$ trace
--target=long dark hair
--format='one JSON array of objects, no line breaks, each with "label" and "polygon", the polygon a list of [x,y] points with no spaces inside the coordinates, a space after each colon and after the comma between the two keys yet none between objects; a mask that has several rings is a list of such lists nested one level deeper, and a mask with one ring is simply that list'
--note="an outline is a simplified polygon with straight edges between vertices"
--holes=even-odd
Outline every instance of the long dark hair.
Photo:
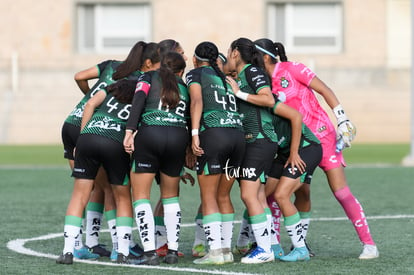
[{"label": "long dark hair", "polygon": [[176,107],[180,100],[178,82],[176,74],[185,69],[186,65],[185,61],[181,54],[176,52],[168,51],[162,58],[159,73],[162,83],[162,89],[161,93],[162,105],[166,107],[172,108]]},{"label": "long dark hair", "polygon": [[142,55],[147,44],[146,42],[140,41],[133,46],[128,55],[126,59],[121,63],[113,74],[112,77],[114,80],[118,80],[126,77],[131,74],[131,73],[140,69],[142,65]]},{"label": "long dark hair", "polygon": [[206,41],[207,42],[202,42],[198,44],[195,50],[195,56],[198,63],[204,62],[208,62],[211,67],[213,68],[216,73],[221,79],[223,83],[223,85],[227,92],[226,78],[225,74],[220,70],[217,64],[217,59],[219,56],[219,52],[217,47],[214,43]]},{"label": "long dark hair", "polygon": [[159,47],[159,53],[161,57],[162,58],[166,53],[171,51],[175,52],[180,45],[180,43],[175,40],[171,39],[167,39],[163,40],[158,43]]},{"label": "long dark hair", "polygon": [[158,43],[151,42],[147,44],[142,54],[141,61],[141,65],[140,69],[144,64],[145,60],[149,59],[153,64],[156,63],[160,62],[159,47]]},{"label": "long dark hair", "polygon": [[107,89],[108,94],[112,94],[117,100],[118,102],[126,104],[130,104],[132,101],[134,94],[134,93],[136,86],[136,80],[135,80],[122,79],[108,86]]},{"label": "long dark hair", "polygon": [[262,57],[256,48],[255,45],[250,39],[246,38],[239,38],[231,43],[231,49],[232,51],[236,49],[237,49],[240,53],[241,58],[245,63],[254,65],[258,67],[263,67],[263,59]]},{"label": "long dark hair", "polygon": [[266,54],[270,56],[272,59],[273,63],[276,63],[278,60],[282,62],[287,62],[288,60],[287,55],[286,57],[285,49],[282,43],[278,42],[274,42],[269,39],[265,38],[263,38],[255,41],[256,47],[262,55]]}]

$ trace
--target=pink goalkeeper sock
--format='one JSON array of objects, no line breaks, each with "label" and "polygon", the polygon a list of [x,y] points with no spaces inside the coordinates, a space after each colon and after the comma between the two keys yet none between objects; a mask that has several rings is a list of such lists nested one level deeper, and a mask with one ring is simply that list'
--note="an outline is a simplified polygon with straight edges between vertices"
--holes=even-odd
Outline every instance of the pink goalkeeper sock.
[{"label": "pink goalkeeper sock", "polygon": [[368,224],[365,216],[364,211],[361,205],[351,192],[348,186],[347,186],[335,192],[334,194],[339,203],[341,204],[347,216],[351,221],[359,237],[360,241],[364,244],[375,245],[370,233]]},{"label": "pink goalkeeper sock", "polygon": [[267,203],[271,211],[272,215],[272,219],[274,227],[274,231],[275,230],[278,243],[280,243],[280,223],[281,211],[276,201],[275,200],[273,195],[271,195],[267,197]]}]

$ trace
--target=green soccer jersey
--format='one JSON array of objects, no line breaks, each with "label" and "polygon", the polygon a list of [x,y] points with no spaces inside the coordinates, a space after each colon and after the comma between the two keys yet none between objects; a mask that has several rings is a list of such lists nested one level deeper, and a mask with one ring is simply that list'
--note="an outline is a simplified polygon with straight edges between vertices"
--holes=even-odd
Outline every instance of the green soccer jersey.
[{"label": "green soccer jersey", "polygon": [[[266,138],[273,142],[277,142],[277,136],[274,129],[272,120],[274,115],[267,108],[255,105],[243,100],[238,100],[240,108],[239,111],[242,117],[242,121],[246,138],[246,142],[249,143],[253,142],[257,139],[262,138]],[[238,75],[238,84],[241,91],[250,94],[256,94],[263,88],[270,87],[270,83],[265,73],[261,69],[249,64],[247,64]]]},{"label": "green soccer jersey", "polygon": [[167,126],[182,127],[186,129],[189,117],[189,102],[190,104],[189,96],[186,84],[181,80],[183,79],[177,77],[180,100],[177,106],[173,108],[169,108],[162,106],[161,96],[162,84],[158,71],[153,71],[146,73],[140,78],[139,82],[144,82],[151,86],[147,96],[144,109],[141,116],[141,124],[150,125]]},{"label": "green soccer jersey", "polygon": [[242,122],[238,109],[236,98],[232,91],[231,86],[226,83],[227,87],[224,87],[222,79],[218,76],[212,67],[204,66],[191,70],[186,76],[186,81],[188,86],[198,83],[201,87],[202,93],[203,109],[202,118],[200,126],[200,131],[215,127],[238,128],[243,131]]},{"label": "green soccer jersey", "polygon": [[126,104],[118,102],[111,94],[107,94],[106,98],[100,106],[96,110],[92,117],[85,126],[81,133],[82,134],[93,134],[103,136],[112,139],[121,143],[122,145],[124,137],[126,126],[126,122],[128,119],[130,112],[131,104]]},{"label": "green soccer jersey", "polygon": [[[284,118],[274,114],[273,119],[273,124],[278,137],[278,154],[281,154],[286,157],[289,157],[290,153],[290,147],[292,135],[292,130],[290,121]],[[316,136],[312,132],[303,122],[302,125],[302,134],[299,149],[310,145],[311,144],[320,144],[320,142]]]},{"label": "green soccer jersey", "polygon": [[[100,90],[115,82],[112,78],[113,74],[117,68],[122,62],[114,60],[107,60],[97,65],[99,78],[90,90],[85,95],[81,100],[75,107],[66,119],[65,122],[80,127],[83,113],[84,107],[87,101],[92,97]],[[137,71],[130,76],[134,76],[138,77],[143,72]]]}]

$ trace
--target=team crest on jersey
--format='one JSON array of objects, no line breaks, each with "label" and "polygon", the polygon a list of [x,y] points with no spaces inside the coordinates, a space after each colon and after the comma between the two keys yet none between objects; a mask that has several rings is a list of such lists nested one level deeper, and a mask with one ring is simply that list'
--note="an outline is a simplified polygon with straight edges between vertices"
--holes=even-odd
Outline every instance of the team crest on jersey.
[{"label": "team crest on jersey", "polygon": [[289,86],[289,81],[284,77],[282,77],[280,81],[280,83],[281,87],[286,88]]}]

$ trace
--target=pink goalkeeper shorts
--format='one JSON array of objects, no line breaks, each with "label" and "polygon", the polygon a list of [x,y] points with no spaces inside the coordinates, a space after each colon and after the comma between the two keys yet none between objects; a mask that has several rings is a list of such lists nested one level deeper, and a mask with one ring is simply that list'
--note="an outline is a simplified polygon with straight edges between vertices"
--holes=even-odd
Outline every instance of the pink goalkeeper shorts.
[{"label": "pink goalkeeper shorts", "polygon": [[336,133],[337,132],[333,131],[332,132],[320,139],[321,144],[323,153],[321,162],[320,162],[319,166],[323,171],[327,171],[331,169],[340,167],[341,166],[346,166],[346,163],[343,156],[342,151],[340,152],[336,152]]}]

